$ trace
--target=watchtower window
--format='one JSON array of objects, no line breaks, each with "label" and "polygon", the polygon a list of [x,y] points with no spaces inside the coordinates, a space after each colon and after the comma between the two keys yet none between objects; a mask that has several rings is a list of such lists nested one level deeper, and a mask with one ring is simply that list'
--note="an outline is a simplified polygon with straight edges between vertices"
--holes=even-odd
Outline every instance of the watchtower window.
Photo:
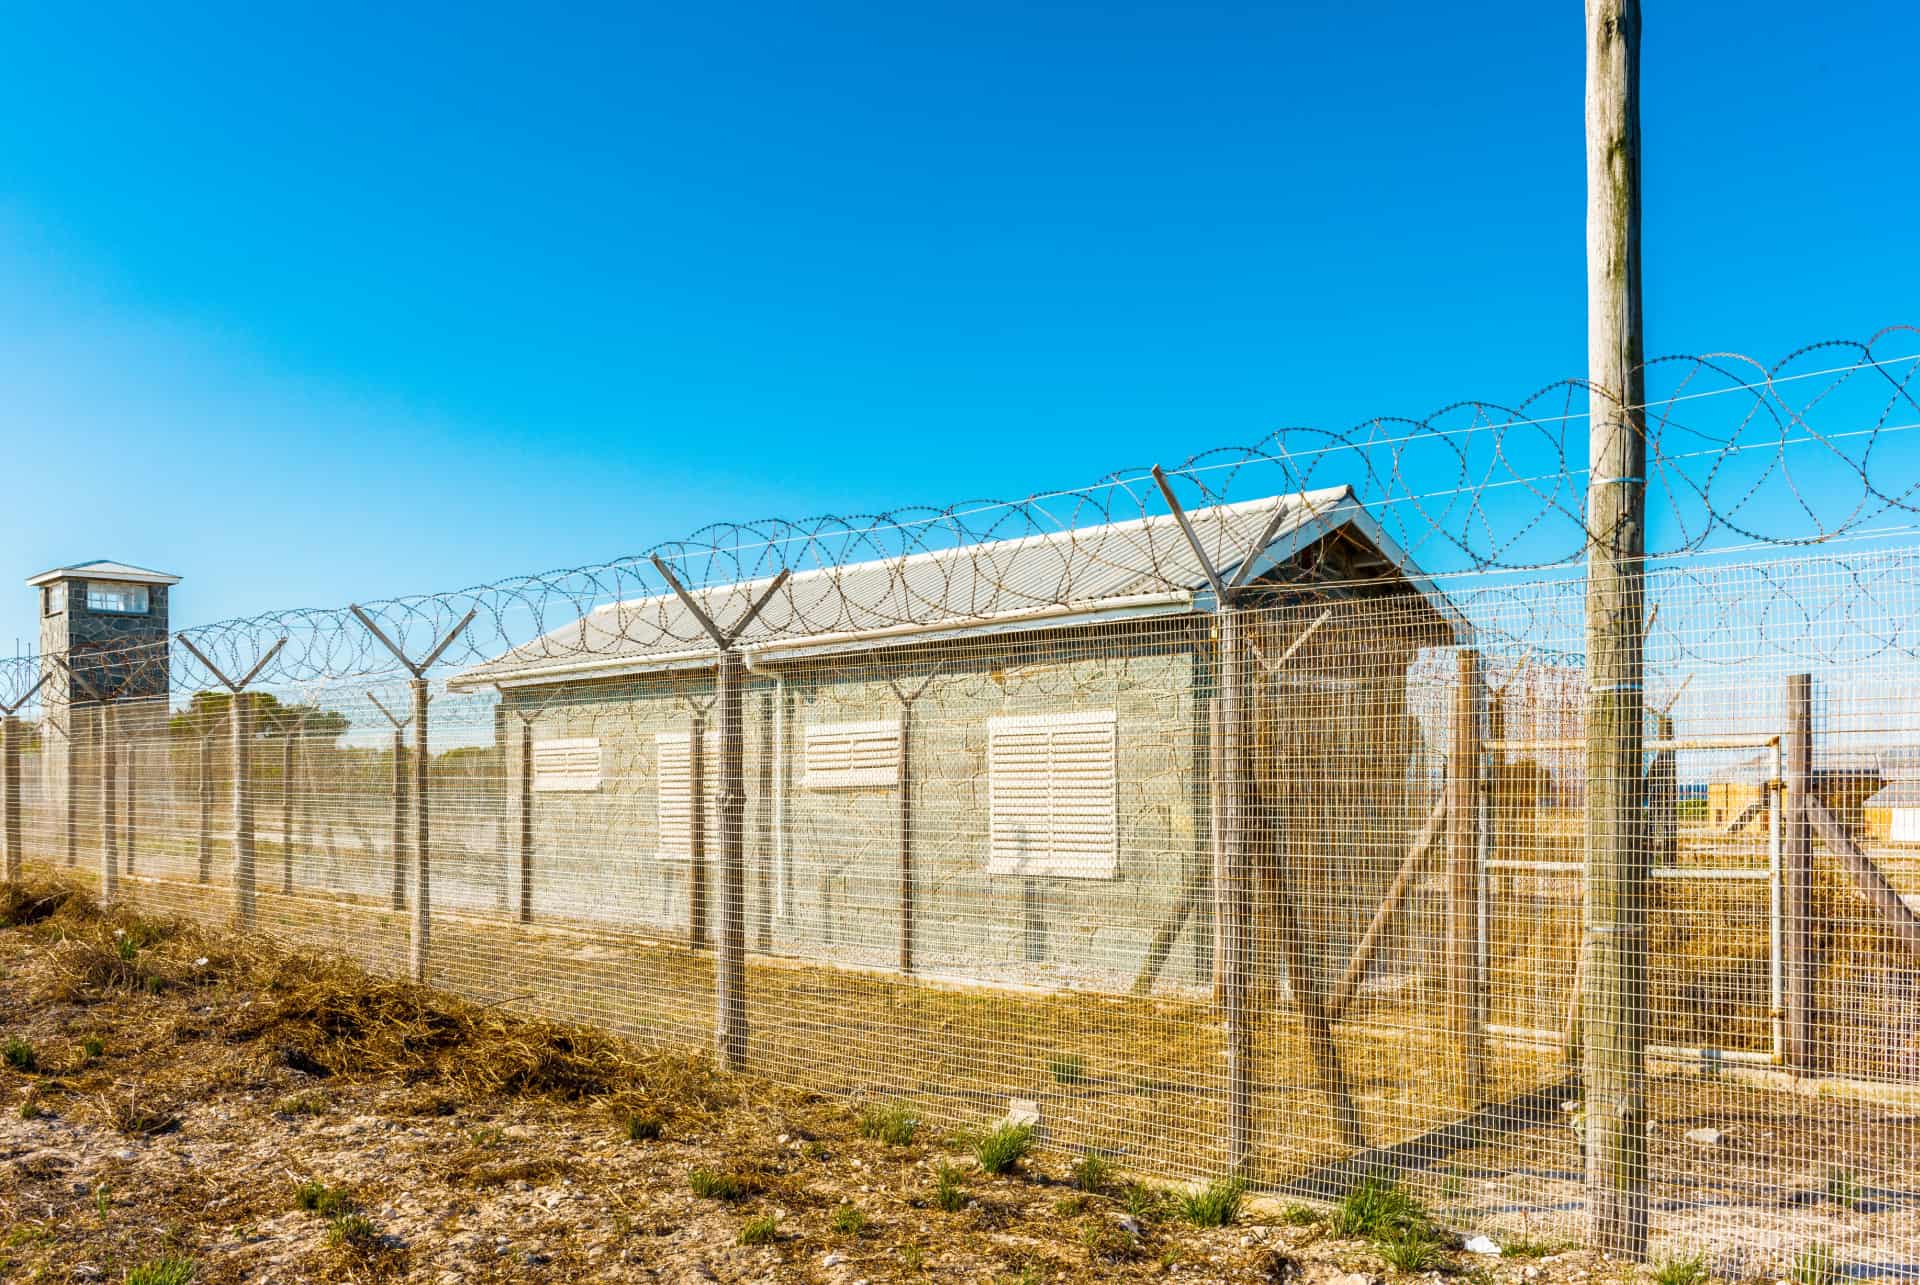
[{"label": "watchtower window", "polygon": [[43,587],[43,615],[51,617],[63,614],[66,608],[67,592],[65,583],[55,583]]},{"label": "watchtower window", "polygon": [[111,581],[88,581],[87,586],[87,607],[92,612],[118,614],[146,614],[149,609],[149,593],[145,585]]}]

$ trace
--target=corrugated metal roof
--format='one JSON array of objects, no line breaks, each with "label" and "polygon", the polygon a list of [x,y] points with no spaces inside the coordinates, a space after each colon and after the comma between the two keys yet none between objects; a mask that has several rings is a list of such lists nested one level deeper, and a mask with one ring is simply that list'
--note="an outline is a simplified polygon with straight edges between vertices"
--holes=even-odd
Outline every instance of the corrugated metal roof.
[{"label": "corrugated metal roof", "polygon": [[88,578],[109,579],[156,585],[172,585],[179,582],[180,577],[167,573],[110,560],[95,560],[52,569],[29,578],[26,583],[33,587],[56,580],[72,578]]},{"label": "corrugated metal roof", "polygon": [[[796,573],[741,636],[741,649],[816,645],[830,649],[900,634],[912,637],[1045,615],[1049,624],[1077,623],[1132,610],[1188,611],[1208,591],[1205,572],[1172,515],[1162,515]],[[564,681],[632,670],[712,663],[712,642],[684,604],[670,593],[600,607],[577,620],[454,677],[456,688],[507,682]],[[1344,486],[1193,510],[1188,515],[1200,543],[1225,578],[1252,555],[1256,577],[1335,529],[1352,530],[1410,580],[1419,576]],[[770,578],[696,590],[703,609],[724,626],[743,614]],[[1282,516],[1262,549],[1249,553],[1278,509]]]}]

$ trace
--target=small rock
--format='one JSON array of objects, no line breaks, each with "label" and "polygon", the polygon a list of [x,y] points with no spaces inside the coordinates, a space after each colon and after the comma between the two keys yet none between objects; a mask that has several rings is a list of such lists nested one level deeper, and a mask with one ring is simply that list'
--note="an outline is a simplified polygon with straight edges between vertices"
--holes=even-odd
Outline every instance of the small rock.
[{"label": "small rock", "polygon": [[1529,1265],[1524,1269],[1523,1274],[1524,1278],[1528,1280],[1537,1279],[1540,1274],[1540,1269],[1536,1266]]},{"label": "small rock", "polygon": [[1488,1237],[1483,1235],[1477,1235],[1466,1240],[1463,1247],[1466,1252],[1480,1255],[1501,1256],[1501,1250],[1498,1244]]},{"label": "small rock", "polygon": [[1687,1141],[1703,1146],[1717,1146],[1722,1140],[1724,1135],[1720,1130],[1710,1127],[1702,1127],[1687,1131],[1684,1136]]},{"label": "small rock", "polygon": [[1363,1272],[1355,1272],[1336,1277],[1331,1285],[1376,1285],[1375,1277]]},{"label": "small rock", "polygon": [[844,1260],[840,1254],[830,1252],[823,1257],[821,1266],[830,1268],[838,1265]]},{"label": "small rock", "polygon": [[90,1263],[81,1263],[71,1269],[71,1275],[79,1279],[88,1280],[95,1280],[102,1279],[104,1274],[99,1267]]},{"label": "small rock", "polygon": [[1113,1215],[1113,1221],[1116,1226],[1127,1233],[1137,1236],[1143,1234],[1143,1228],[1139,1221],[1130,1215],[1122,1213]]}]

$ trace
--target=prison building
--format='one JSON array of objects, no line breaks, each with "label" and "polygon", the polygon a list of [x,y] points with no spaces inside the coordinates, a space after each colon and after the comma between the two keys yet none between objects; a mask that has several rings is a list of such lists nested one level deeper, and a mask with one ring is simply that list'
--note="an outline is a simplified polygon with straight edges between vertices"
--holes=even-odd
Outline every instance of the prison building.
[{"label": "prison building", "polygon": [[[748,945],[764,953],[992,982],[1043,985],[1206,985],[1212,971],[1210,769],[1216,653],[1210,579],[1174,516],[1157,516],[796,573],[743,633]],[[1260,589],[1251,609],[1256,934],[1271,941],[1278,844],[1305,856],[1300,889],[1326,958],[1346,958],[1433,800],[1408,682],[1422,649],[1457,644],[1466,626],[1346,487],[1192,510],[1192,533],[1216,566]],[[592,919],[700,941],[717,852],[720,771],[713,646],[682,601],[669,593],[609,604],[451,679],[454,690],[497,689],[510,835],[529,855],[522,913],[536,920]],[[768,586],[765,580],[704,587],[693,594],[713,619],[734,620]]]},{"label": "prison building", "polygon": [[1880,756],[1880,773],[1886,784],[1862,802],[1862,811],[1865,835],[1869,842],[1888,843],[1920,846],[1920,747],[1884,751]]}]

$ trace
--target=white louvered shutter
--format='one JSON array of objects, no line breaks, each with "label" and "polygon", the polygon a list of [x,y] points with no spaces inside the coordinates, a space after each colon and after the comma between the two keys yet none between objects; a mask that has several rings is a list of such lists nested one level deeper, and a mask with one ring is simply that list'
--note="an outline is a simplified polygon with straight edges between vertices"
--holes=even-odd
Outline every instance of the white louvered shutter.
[{"label": "white louvered shutter", "polygon": [[901,729],[898,721],[873,722],[821,724],[804,728],[804,774],[801,784],[808,789],[823,790],[897,786]]},{"label": "white louvered shutter", "polygon": [[990,825],[989,872],[1109,879],[1117,873],[1117,718],[1112,711],[1082,713],[997,717],[989,720],[988,762]]},{"label": "white louvered shutter", "polygon": [[[660,860],[687,861],[692,858],[692,766],[689,733],[661,733],[656,735],[657,838],[656,855]],[[710,851],[716,827],[718,790],[717,733],[706,734],[706,753],[703,768],[703,792],[706,796],[705,819]]]},{"label": "white louvered shutter", "polygon": [[598,738],[566,738],[534,741],[532,746],[533,774],[532,788],[539,792],[592,791],[601,787],[602,759]]}]

